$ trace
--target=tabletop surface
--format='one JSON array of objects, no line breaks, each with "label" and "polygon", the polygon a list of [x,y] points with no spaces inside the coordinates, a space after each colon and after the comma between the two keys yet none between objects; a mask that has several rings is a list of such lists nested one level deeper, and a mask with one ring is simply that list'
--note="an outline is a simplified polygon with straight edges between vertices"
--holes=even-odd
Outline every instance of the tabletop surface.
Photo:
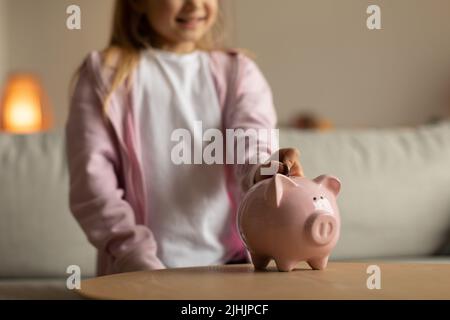
[{"label": "tabletop surface", "polygon": [[[84,280],[78,293],[86,298],[97,299],[201,300],[269,300],[326,299],[450,299],[450,264],[379,263],[374,262],[364,263],[330,262],[325,270],[319,271],[311,270],[305,263],[300,263],[296,269],[290,272],[280,272],[272,265],[265,271],[255,271],[252,265],[248,264],[204,267],[171,269],[118,274]],[[377,265],[380,271],[380,289],[368,289],[367,283],[369,278],[374,276],[368,266]]]}]

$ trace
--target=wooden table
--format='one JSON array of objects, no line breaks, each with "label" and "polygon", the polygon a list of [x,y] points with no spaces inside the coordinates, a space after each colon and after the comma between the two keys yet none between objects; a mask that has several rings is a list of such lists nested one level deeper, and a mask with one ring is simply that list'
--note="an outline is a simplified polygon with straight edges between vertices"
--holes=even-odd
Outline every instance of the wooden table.
[{"label": "wooden table", "polygon": [[[234,265],[207,267],[172,269],[119,274],[85,280],[81,284],[81,289],[77,292],[86,298],[99,299],[203,300],[260,300],[335,299],[450,299],[450,264],[375,263],[358,263],[330,262],[326,270],[313,272],[305,263],[300,263],[297,269],[288,273],[277,272],[272,264],[267,271],[255,272],[252,265]],[[370,275],[366,272],[369,265],[379,265],[381,272],[381,289],[367,289],[367,280]]]}]

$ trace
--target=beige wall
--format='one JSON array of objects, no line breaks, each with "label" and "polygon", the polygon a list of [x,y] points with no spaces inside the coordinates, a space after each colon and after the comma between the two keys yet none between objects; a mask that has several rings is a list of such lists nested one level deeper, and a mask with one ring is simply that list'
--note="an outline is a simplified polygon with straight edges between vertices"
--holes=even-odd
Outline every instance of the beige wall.
[{"label": "beige wall", "polygon": [[[450,108],[448,94],[450,87],[450,0],[297,0],[232,0],[235,7],[235,34],[237,46],[249,48],[257,53],[259,63],[272,85],[281,122],[287,122],[300,111],[312,109],[342,126],[383,126],[421,123],[433,115],[442,113],[444,108]],[[369,31],[366,27],[366,9],[369,4],[381,5],[383,31]]]},{"label": "beige wall", "polygon": [[[0,85],[4,82],[5,72],[7,62],[6,59],[6,54],[7,38],[6,40],[7,32],[7,0],[0,0]],[[2,90],[1,86],[0,90]]]},{"label": "beige wall", "polygon": [[[8,72],[15,71],[33,71],[40,75],[51,99],[55,115],[56,125],[61,128],[66,118],[68,107],[68,83],[73,73],[84,57],[91,50],[104,47],[108,38],[112,5],[112,0],[38,0],[0,0],[8,2],[8,9],[6,14],[10,17],[8,24],[8,42],[6,48],[8,63],[7,68]],[[82,11],[82,29],[78,31],[69,31],[66,27],[66,8],[71,4],[76,4],[80,6]]]},{"label": "beige wall", "polygon": [[[233,36],[235,45],[253,50],[258,56],[257,60],[273,88],[277,108],[281,124],[286,123],[300,111],[313,110],[330,119],[340,126],[384,126],[421,123],[449,106],[448,94],[450,83],[450,1],[446,0],[273,0],[225,0],[232,3],[234,15]],[[40,74],[53,102],[57,126],[62,126],[67,115],[67,96],[69,79],[76,67],[89,50],[102,48],[107,42],[110,24],[110,16],[113,0],[0,0],[0,24],[7,21],[7,29],[0,28],[0,79],[7,71],[30,70]],[[383,31],[368,31],[365,26],[367,4],[369,4],[379,4],[382,8]],[[70,4],[79,4],[82,9],[82,31],[70,31],[66,29],[66,7]],[[6,34],[8,40],[2,42],[2,32]]]}]

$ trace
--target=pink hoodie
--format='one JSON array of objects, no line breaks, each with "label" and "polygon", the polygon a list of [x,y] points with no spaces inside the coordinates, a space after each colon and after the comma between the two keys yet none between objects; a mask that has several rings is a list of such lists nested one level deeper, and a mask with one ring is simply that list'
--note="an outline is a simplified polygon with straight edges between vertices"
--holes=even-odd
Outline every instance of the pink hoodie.
[{"label": "pink hoodie", "polygon": [[[103,102],[111,83],[114,69],[104,66],[100,52],[92,52],[84,61],[71,103],[69,115],[66,126],[66,138],[67,154],[70,178],[70,210],[91,242],[98,250],[97,276],[141,270],[165,268],[157,256],[157,248],[147,216],[147,203],[144,180],[142,174],[140,138],[135,123],[134,102],[138,85],[131,86],[131,90],[127,91],[124,85],[115,90],[111,97],[107,118],[103,117]],[[210,52],[210,66],[222,110],[223,129],[260,129],[273,129],[276,124],[276,118],[271,91],[266,81],[255,63],[243,55],[231,52]],[[224,165],[227,175],[227,189],[235,213],[243,191],[251,186],[256,165]],[[235,228],[229,232],[230,247],[238,254],[246,251]],[[266,150],[267,158],[272,152],[268,144]]]}]

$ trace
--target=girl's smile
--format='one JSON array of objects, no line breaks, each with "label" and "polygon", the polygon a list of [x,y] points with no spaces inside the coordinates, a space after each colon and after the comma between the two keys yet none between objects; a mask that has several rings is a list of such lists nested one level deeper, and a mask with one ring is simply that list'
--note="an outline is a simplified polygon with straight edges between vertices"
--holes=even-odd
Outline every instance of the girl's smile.
[{"label": "girl's smile", "polygon": [[183,53],[192,51],[195,47],[196,43],[199,42],[212,27],[217,20],[218,4],[218,0],[148,0],[146,10],[148,20],[151,26],[157,34],[157,41],[156,46],[167,50]]},{"label": "girl's smile", "polygon": [[178,18],[177,17],[176,21],[180,26],[181,27],[187,29],[196,29],[199,25],[204,23],[207,19],[207,17],[194,17],[180,18],[182,17]]}]

